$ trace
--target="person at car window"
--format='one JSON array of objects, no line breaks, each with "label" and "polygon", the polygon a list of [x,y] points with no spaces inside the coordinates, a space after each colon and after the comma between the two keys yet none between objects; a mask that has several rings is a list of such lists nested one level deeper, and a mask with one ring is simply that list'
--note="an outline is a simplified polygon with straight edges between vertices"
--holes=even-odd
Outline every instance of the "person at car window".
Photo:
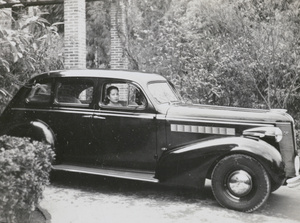
[{"label": "person at car window", "polygon": [[106,96],[104,100],[104,104],[109,106],[113,106],[120,107],[123,105],[119,102],[119,89],[115,86],[111,86],[107,88],[106,92]]}]

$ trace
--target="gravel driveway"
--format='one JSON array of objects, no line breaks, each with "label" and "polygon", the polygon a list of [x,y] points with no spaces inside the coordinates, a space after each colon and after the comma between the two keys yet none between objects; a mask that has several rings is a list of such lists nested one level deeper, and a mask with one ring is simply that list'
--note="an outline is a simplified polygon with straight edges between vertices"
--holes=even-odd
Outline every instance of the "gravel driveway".
[{"label": "gravel driveway", "polygon": [[[243,223],[265,222],[276,223],[293,223],[300,222],[300,216],[287,216],[289,213],[280,212],[276,206],[284,199],[275,193],[271,195],[270,199],[264,207],[255,212],[250,214],[237,212],[220,207],[214,198],[208,181],[206,186],[201,192],[185,189],[181,190],[162,186],[154,184],[114,179],[108,179],[100,177],[90,176],[85,176],[77,174],[63,174],[58,177],[56,176],[51,185],[46,188],[44,192],[44,198],[40,205],[47,210],[52,216],[51,223],[112,223],[116,222],[147,223],[161,223],[186,222],[193,223],[199,222],[214,223],[218,222]],[[290,205],[296,207],[295,213],[298,213],[300,203]],[[300,188],[286,190],[293,190],[300,195]],[[273,208],[273,203],[276,204]]]}]

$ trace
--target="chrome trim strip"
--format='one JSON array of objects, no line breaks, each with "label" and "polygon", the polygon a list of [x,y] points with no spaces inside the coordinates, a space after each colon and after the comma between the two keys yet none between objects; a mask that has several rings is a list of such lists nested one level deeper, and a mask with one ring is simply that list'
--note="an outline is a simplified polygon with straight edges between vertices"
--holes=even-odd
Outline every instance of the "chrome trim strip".
[{"label": "chrome trim strip", "polygon": [[159,181],[160,180],[154,178],[154,173],[146,173],[134,172],[118,170],[107,169],[99,168],[84,167],[72,165],[67,165],[62,164],[58,165],[53,165],[52,169],[54,170],[72,172],[80,173],[97,175],[102,176],[114,177],[118,178],[134,180],[138,180],[140,181],[158,183]]},{"label": "chrome trim strip", "polygon": [[210,134],[229,135],[235,135],[235,129],[233,128],[220,127],[204,126],[186,125],[175,124],[171,124],[171,131],[174,132],[178,132],[195,133]]},{"label": "chrome trim strip", "polygon": [[68,113],[85,114],[94,114],[94,110],[92,109],[86,110],[88,109],[73,109],[73,107],[71,112],[70,109],[60,108],[62,109],[39,109],[23,108],[13,108],[10,110],[23,111],[33,111],[50,112],[55,112]]},{"label": "chrome trim strip", "polygon": [[12,108],[12,110],[21,111],[35,111],[48,112],[65,113],[82,114],[87,115],[100,116],[106,116],[121,117],[134,118],[153,119],[155,118],[156,114],[137,113],[129,114],[125,112],[120,112],[112,114],[103,112],[104,111],[98,110],[89,109],[89,111],[86,110],[88,109],[73,109],[72,107],[72,110],[66,108],[56,109],[40,109],[20,108]]},{"label": "chrome trim strip", "polygon": [[261,126],[272,127],[275,125],[269,124],[260,124],[255,121],[245,122],[239,122],[239,120],[223,119],[218,119],[212,120],[208,118],[195,119],[191,119],[173,118],[162,118],[158,117],[156,118],[160,120],[173,121],[190,122],[208,123],[226,124],[242,125],[257,126]]},{"label": "chrome trim strip", "polygon": [[136,113],[135,115],[127,114],[111,114],[99,112],[100,113],[94,113],[95,116],[99,115],[100,116],[105,116],[120,117],[135,118],[153,119],[154,119],[155,115],[156,114],[150,114],[146,115],[143,113]]}]

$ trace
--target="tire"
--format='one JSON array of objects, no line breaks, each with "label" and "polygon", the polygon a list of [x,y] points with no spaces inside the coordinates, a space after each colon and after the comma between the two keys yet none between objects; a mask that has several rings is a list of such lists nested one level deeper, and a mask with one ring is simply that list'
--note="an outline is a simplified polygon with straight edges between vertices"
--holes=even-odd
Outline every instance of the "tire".
[{"label": "tire", "polygon": [[270,194],[271,188],[270,180],[267,173],[262,165],[256,160],[250,156],[239,154],[235,154],[224,158],[218,162],[213,171],[212,176],[212,190],[215,197],[219,204],[227,208],[239,211],[250,212],[254,211],[263,205],[266,201]]}]

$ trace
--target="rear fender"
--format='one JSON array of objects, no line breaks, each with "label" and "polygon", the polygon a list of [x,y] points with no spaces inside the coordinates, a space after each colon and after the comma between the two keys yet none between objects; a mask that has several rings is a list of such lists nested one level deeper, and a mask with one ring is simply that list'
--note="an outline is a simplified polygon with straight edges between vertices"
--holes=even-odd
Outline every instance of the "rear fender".
[{"label": "rear fender", "polygon": [[19,137],[28,137],[32,139],[32,140],[43,141],[49,144],[50,144],[54,149],[56,140],[55,141],[55,136],[53,132],[49,127],[47,124],[42,121],[38,120],[27,122],[26,122],[18,124],[8,127],[4,133],[2,133],[2,135],[4,134]]},{"label": "rear fender", "polygon": [[156,178],[163,182],[180,185],[192,186],[193,187],[198,187],[203,185],[206,177],[210,177],[210,174],[217,162],[227,155],[236,154],[246,154],[258,160],[264,167],[273,181],[277,183],[282,183],[285,177],[283,161],[279,152],[271,145],[261,140],[242,137],[228,137],[224,138],[217,138],[201,141],[171,149],[162,154],[158,162],[156,170]]}]

